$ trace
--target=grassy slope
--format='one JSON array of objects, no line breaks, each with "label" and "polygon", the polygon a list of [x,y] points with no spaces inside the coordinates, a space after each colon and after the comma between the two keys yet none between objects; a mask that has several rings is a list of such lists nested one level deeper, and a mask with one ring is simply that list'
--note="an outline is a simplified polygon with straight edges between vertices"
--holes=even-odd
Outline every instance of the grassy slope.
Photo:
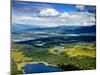
[{"label": "grassy slope", "polygon": [[[68,47],[66,43],[66,45],[63,46],[65,47],[61,47],[65,50],[61,50],[63,51],[68,55],[71,57],[80,56],[84,56],[95,57],[96,55],[96,49],[94,45],[95,44],[87,43],[79,43],[75,45],[73,45]],[[55,54],[61,52],[61,51],[60,51],[55,48],[51,48],[50,47],[49,52]]]}]

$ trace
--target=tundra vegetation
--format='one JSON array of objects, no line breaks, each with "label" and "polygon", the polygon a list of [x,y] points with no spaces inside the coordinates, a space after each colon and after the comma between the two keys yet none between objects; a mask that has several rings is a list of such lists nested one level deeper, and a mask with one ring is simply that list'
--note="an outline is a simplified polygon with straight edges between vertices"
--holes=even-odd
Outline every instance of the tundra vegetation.
[{"label": "tundra vegetation", "polygon": [[21,68],[26,64],[28,64],[33,63],[31,64],[38,63],[42,63],[48,65],[57,66],[61,68],[62,70],[60,71],[66,71],[81,70],[86,70],[95,69],[96,67],[96,49],[95,42],[80,42],[76,43],[65,43],[62,45],[57,46],[53,45],[52,45],[48,47],[36,47],[33,45],[23,44],[19,44],[13,43],[12,58],[12,75],[23,73],[24,73],[23,69]]}]

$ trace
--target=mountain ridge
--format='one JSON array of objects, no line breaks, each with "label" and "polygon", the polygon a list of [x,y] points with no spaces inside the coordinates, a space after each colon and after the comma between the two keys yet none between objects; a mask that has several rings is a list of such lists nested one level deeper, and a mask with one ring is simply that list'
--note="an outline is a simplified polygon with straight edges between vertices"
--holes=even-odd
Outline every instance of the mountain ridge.
[{"label": "mountain ridge", "polygon": [[51,27],[43,27],[37,26],[33,25],[35,26],[31,25],[27,25],[15,24],[17,25],[13,25],[12,28],[12,32],[21,32],[28,31],[26,32],[31,31],[39,31],[43,32],[56,33],[60,33],[64,34],[69,33],[96,33],[96,25],[88,26],[65,26]]}]

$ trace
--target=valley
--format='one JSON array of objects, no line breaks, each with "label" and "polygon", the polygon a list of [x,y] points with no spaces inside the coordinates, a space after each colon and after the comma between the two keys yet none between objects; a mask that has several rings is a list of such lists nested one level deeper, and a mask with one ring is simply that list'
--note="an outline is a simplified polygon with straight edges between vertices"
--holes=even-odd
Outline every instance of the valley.
[{"label": "valley", "polygon": [[[16,74],[23,73],[27,73],[31,71],[31,73],[35,73],[34,71],[30,70],[29,70],[22,67],[25,67],[25,65],[33,64],[39,64],[41,63],[48,66],[55,66],[60,68],[60,70],[58,69],[57,71],[63,71],[79,70],[90,69],[94,69],[96,68],[95,64],[96,56],[96,38],[95,33],[90,33],[70,34],[52,33],[42,32],[37,31],[39,32],[26,31],[28,32],[24,32],[13,34],[11,35],[14,36],[12,42],[12,57],[13,63],[15,63],[17,67],[16,70],[17,68]],[[41,71],[42,70],[38,71],[36,68],[36,72],[43,72]],[[48,72],[53,72],[53,70],[48,70]],[[56,70],[54,70],[55,72],[56,72]],[[46,72],[46,71],[42,71],[44,72]]]}]

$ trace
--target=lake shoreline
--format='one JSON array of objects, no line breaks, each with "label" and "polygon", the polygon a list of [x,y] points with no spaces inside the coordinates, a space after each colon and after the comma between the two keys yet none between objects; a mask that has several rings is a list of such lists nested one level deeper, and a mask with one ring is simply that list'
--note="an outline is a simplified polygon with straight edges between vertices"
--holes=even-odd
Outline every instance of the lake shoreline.
[{"label": "lake shoreline", "polygon": [[18,69],[18,70],[22,71],[24,74],[25,72],[22,68],[27,64],[43,64],[47,66],[52,66],[59,67],[57,65],[49,64],[45,62],[41,61],[43,62],[25,62],[18,64],[17,63]]}]

